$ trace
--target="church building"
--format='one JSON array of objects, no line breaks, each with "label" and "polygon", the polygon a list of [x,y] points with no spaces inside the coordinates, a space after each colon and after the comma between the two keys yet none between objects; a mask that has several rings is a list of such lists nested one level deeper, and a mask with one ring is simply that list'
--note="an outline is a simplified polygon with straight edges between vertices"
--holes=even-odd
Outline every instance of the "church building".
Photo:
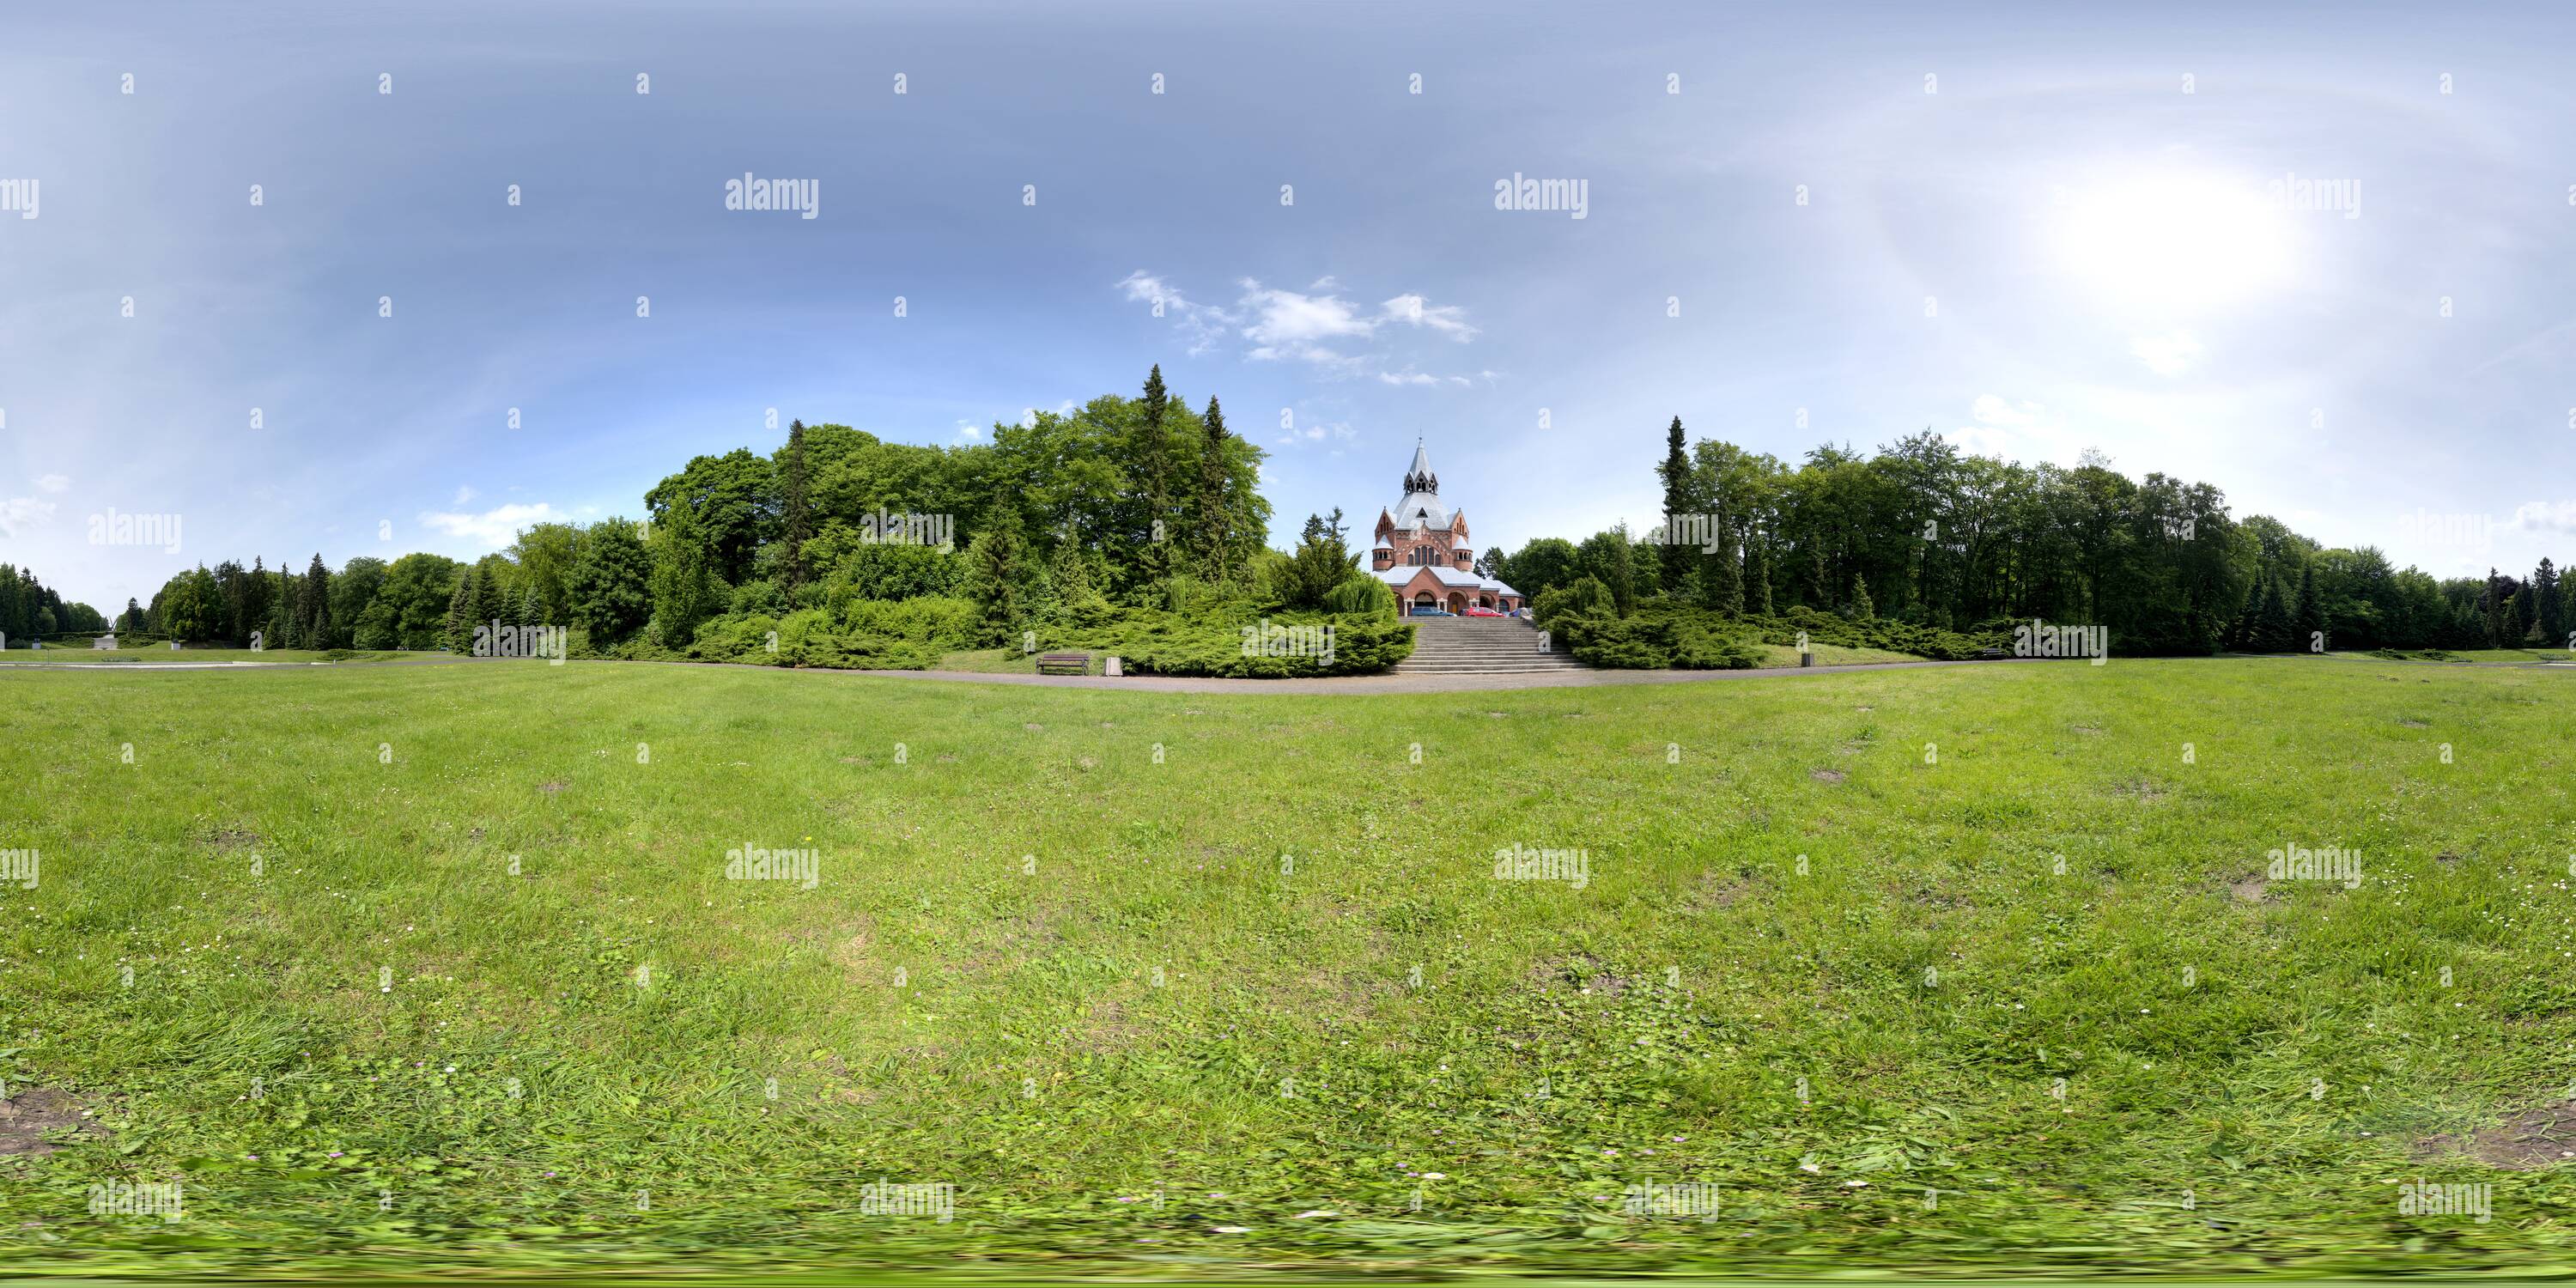
[{"label": "church building", "polygon": [[1410,615],[1418,609],[1438,609],[1462,616],[1471,606],[1510,612],[1523,606],[1523,595],[1506,584],[1473,571],[1474,553],[1463,512],[1450,509],[1442,501],[1424,448],[1419,440],[1410,467],[1403,480],[1403,499],[1391,510],[1383,510],[1375,528],[1370,572],[1394,588],[1402,613]]}]

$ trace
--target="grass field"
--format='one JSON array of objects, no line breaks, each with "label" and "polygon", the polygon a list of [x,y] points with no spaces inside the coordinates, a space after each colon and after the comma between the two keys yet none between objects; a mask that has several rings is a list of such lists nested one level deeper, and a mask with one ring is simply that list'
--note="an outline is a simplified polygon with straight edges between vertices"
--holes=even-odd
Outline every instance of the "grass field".
[{"label": "grass field", "polygon": [[[1377,697],[1117,693],[730,669],[584,663],[0,676],[0,848],[40,851],[40,880],[8,888],[0,928],[0,1070],[22,1113],[0,1148],[58,1113],[57,1153],[0,1157],[0,1248],[17,1269],[178,1274],[247,1267],[592,1269],[1010,1265],[1201,1276],[1235,1267],[1808,1275],[1851,1265],[1959,1272],[2416,1272],[2569,1266],[2576,1141],[2574,678],[2551,671],[2253,659],[1966,667],[1660,686]],[[184,1220],[88,1214],[92,1184],[183,1181]],[[2398,1181],[2491,1184],[2492,1219],[2401,1214]],[[2265,879],[2267,850],[2357,851],[2362,880]],[[811,850],[814,880],[727,880],[728,850]],[[953,1220],[883,1210],[875,1181],[953,1186]],[[1496,850],[1556,862],[1553,879],[1496,879]]]},{"label": "grass field", "polygon": [[350,652],[339,658],[326,658],[324,651],[294,650],[255,650],[211,647],[170,650],[159,647],[100,651],[87,648],[48,648],[40,650],[16,648],[0,653],[0,666],[123,665],[166,665],[252,662],[273,664],[336,661],[370,661],[441,656],[429,653],[375,652]]}]

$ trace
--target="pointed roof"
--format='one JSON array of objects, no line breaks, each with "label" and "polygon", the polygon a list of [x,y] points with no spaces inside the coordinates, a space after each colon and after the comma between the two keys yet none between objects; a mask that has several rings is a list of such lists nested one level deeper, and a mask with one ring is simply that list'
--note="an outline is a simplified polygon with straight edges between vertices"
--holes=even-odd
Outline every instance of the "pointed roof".
[{"label": "pointed roof", "polygon": [[1445,530],[1452,526],[1452,513],[1441,501],[1438,494],[1436,474],[1432,471],[1423,441],[1418,438],[1411,464],[1403,480],[1404,497],[1391,512],[1395,525],[1402,528],[1426,527]]}]

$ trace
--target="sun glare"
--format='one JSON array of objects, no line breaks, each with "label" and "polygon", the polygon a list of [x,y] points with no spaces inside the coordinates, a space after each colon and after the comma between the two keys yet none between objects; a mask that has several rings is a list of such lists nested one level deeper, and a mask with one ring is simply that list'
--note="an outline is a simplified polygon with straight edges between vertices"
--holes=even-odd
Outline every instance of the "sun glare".
[{"label": "sun glare", "polygon": [[2166,173],[2126,179],[2059,194],[2051,220],[2057,257],[2068,272],[2113,305],[2188,311],[2242,300],[2284,279],[2293,249],[2282,212],[2262,188],[2196,173]]}]

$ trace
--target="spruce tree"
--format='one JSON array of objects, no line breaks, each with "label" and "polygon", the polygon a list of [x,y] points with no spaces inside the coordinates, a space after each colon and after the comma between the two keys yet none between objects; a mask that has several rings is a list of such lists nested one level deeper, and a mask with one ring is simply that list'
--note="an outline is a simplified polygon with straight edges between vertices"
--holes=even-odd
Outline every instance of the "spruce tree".
[{"label": "spruce tree", "polygon": [[1736,536],[1723,489],[1712,494],[1709,517],[1711,542],[1716,548],[1701,554],[1699,570],[1703,603],[1717,611],[1731,616],[1743,613],[1745,598],[1744,582],[1736,548]]},{"label": "spruce tree", "polygon": [[966,552],[967,570],[963,595],[983,609],[983,643],[1012,645],[1025,627],[1036,605],[1017,514],[1008,506],[997,507],[989,524],[971,540]]},{"label": "spruce tree", "polygon": [[2500,648],[2504,646],[2504,593],[2501,587],[2501,580],[2491,566],[2484,585],[2479,603],[2482,614],[2482,625],[2487,648]]},{"label": "spruce tree", "polygon": [[1154,364],[1144,384],[1133,451],[1135,481],[1144,504],[1141,519],[1139,566],[1145,583],[1157,582],[1171,573],[1170,541],[1176,534],[1169,531],[1172,516],[1170,512],[1168,445],[1164,425],[1170,400],[1158,364]]},{"label": "spruce tree", "polygon": [[584,629],[589,646],[604,649],[630,638],[649,618],[652,557],[630,520],[612,519],[592,525],[583,535],[578,558],[566,588],[571,617],[569,624]]},{"label": "spruce tree", "polygon": [[275,627],[265,642],[270,648],[297,648],[302,646],[300,627],[304,617],[299,580],[290,572],[291,562],[281,559],[281,565],[273,574],[276,579],[276,599],[270,615]]},{"label": "spruce tree", "polygon": [[1749,536],[1746,542],[1745,592],[1747,611],[1767,618],[1775,613],[1766,540],[1757,533]]},{"label": "spruce tree", "polygon": [[443,623],[444,642],[450,652],[470,653],[473,639],[473,621],[478,605],[477,571],[468,565],[459,571]]},{"label": "spruce tree", "polygon": [[524,627],[536,627],[550,625],[545,619],[541,598],[533,584],[522,591],[516,623]]},{"label": "spruce tree", "polygon": [[2315,578],[2314,564],[2303,565],[2298,590],[2299,599],[2291,651],[2309,651],[2319,648],[2327,627],[2325,611]]},{"label": "spruce tree", "polygon": [[2229,648],[2240,651],[2258,651],[2253,643],[2260,616],[2261,601],[2267,581],[2258,568],[2256,576],[2250,581],[2244,602],[2229,631],[2227,642]]},{"label": "spruce tree", "polygon": [[710,589],[707,553],[698,536],[690,505],[682,498],[674,498],[661,521],[655,525],[651,542],[652,570],[649,582],[654,631],[658,642],[666,649],[687,649],[706,610]]},{"label": "spruce tree", "polygon": [[2560,577],[2551,560],[2543,556],[2534,573],[2531,584],[2533,597],[2536,631],[2540,645],[2553,648],[2564,647],[2567,640],[2562,612]]},{"label": "spruce tree", "polygon": [[792,419],[781,469],[781,485],[784,529],[783,540],[782,576],[792,610],[795,592],[805,581],[802,547],[812,534],[808,494],[807,465],[804,456],[804,429],[800,419]]},{"label": "spruce tree", "polygon": [[1820,611],[1830,611],[1833,605],[1827,589],[1828,577],[1825,557],[1820,540],[1811,537],[1809,548],[1810,557],[1807,575],[1806,594],[1807,605]]},{"label": "spruce tree", "polygon": [[1608,582],[1617,615],[1623,619],[1631,615],[1634,606],[1635,592],[1634,560],[1625,524],[1621,523],[1611,530],[1615,538],[1611,548]]},{"label": "spruce tree", "polygon": [[312,558],[304,578],[304,597],[306,601],[305,634],[309,648],[326,649],[335,646],[334,627],[328,608],[330,575],[317,550]]},{"label": "spruce tree", "polygon": [[1229,577],[1228,554],[1231,542],[1227,497],[1226,443],[1228,438],[1218,398],[1211,396],[1204,419],[1205,429],[1199,463],[1197,509],[1194,516],[1201,574],[1211,584],[1221,584]]},{"label": "spruce tree", "polygon": [[2278,576],[2268,577],[2250,641],[2253,651],[2269,653],[2292,651],[2296,626],[2286,605]]},{"label": "spruce tree", "polygon": [[1681,519],[1690,508],[1690,457],[1682,449],[1682,417],[1672,417],[1672,427],[1664,431],[1664,466],[1658,471],[1664,478],[1664,545],[1673,546],[1682,542]]},{"label": "spruce tree", "polygon": [[1864,578],[1858,573],[1854,574],[1849,612],[1854,621],[1868,621],[1874,619],[1875,614],[1874,605],[1869,595]]},{"label": "spruce tree", "polygon": [[474,609],[476,624],[488,626],[500,621],[509,600],[509,588],[504,581],[502,567],[494,562],[487,561],[477,567],[478,579]]}]

